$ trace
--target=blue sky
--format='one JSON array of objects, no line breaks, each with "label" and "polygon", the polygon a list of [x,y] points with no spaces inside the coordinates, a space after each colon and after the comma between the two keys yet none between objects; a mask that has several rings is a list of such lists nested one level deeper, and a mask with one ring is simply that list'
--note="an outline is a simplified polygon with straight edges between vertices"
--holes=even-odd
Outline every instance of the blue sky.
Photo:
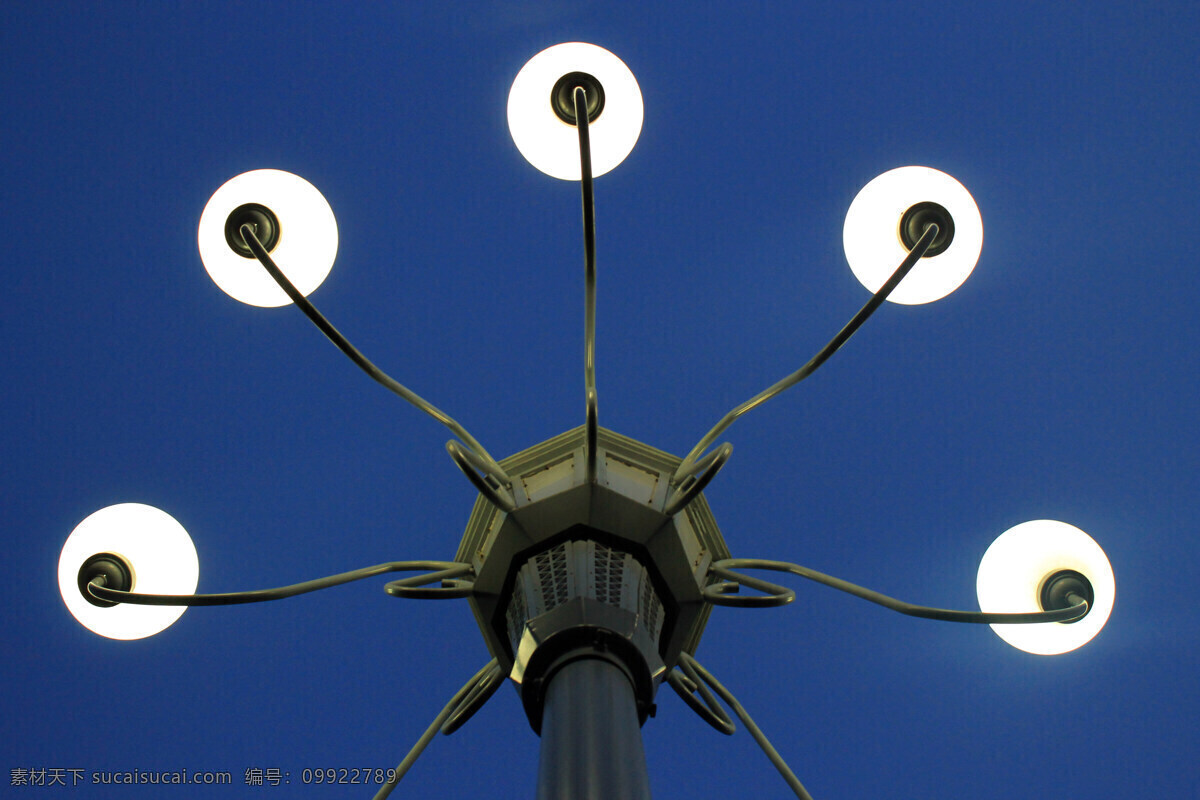
[{"label": "blue sky", "polygon": [[[380,366],[452,414],[500,457],[582,424],[582,258],[577,185],[548,178],[524,162],[507,132],[504,102],[516,71],[539,50],[562,41],[593,41],[620,56],[638,78],[647,107],[642,137],[625,163],[596,181],[599,283],[597,371],[602,425],[682,456],[725,411],[802,364],[867,300],[841,253],[843,215],[859,188],[882,171],[914,163],[948,171],[971,190],[984,218],[983,257],[964,287],[930,306],[885,306],[817,376],[740,420],[727,434],[736,452],[706,494],[734,556],[793,560],[914,602],[973,609],[977,562],[996,535],[1025,519],[1056,518],[1083,528],[1105,548],[1117,578],[1117,604],[1107,627],[1083,649],[1051,659],[1018,652],[984,628],[909,619],[818,586],[800,585],[789,608],[715,611],[697,656],[735,692],[817,798],[1183,797],[1194,791],[1200,619],[1187,598],[1197,566],[1197,289],[1197,8],[1193,3],[934,3],[917,4],[622,3],[396,4],[9,4],[0,14],[0,224],[6,242],[0,527],[8,550],[3,766],[11,769],[230,770],[235,783],[208,796],[370,797],[372,786],[302,787],[304,768],[393,767],[444,702],[488,657],[466,603],[395,601],[371,581],[271,604],[192,609],[162,635],[130,643],[101,639],[74,622],[59,599],[55,569],[63,540],[83,517],[113,502],[148,502],[176,516],[197,543],[201,592],[269,587],[394,559],[452,559],[475,494],[442,450],[448,432],[363,377],[295,310],[244,307],[219,291],[201,267],[194,235],[205,201],[230,176],[265,166],[296,172],[321,189],[337,215],[341,245],[333,272],[311,300]],[[643,732],[655,797],[786,797],[786,788],[746,733],[720,737],[666,690]],[[539,744],[507,686],[460,733],[437,739],[398,791],[401,797],[532,796]],[[290,772],[289,787],[244,787],[248,767]],[[175,796],[88,786],[88,797]]]}]

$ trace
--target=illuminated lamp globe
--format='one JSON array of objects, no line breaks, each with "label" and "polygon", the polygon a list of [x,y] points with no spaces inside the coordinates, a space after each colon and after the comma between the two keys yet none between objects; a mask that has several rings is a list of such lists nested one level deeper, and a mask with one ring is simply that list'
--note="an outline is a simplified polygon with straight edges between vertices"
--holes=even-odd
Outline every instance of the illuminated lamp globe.
[{"label": "illuminated lamp globe", "polygon": [[333,211],[321,193],[309,182],[289,172],[271,169],[261,169],[244,173],[229,180],[214,193],[203,210],[198,228],[198,245],[204,267],[212,279],[226,294],[246,304],[262,307],[276,307],[290,304],[291,300],[254,256],[241,238],[240,224],[251,224],[274,262],[304,296],[308,296],[324,281],[333,266],[338,246],[338,231]]},{"label": "illuminated lamp globe", "polygon": [[982,246],[983,230],[980,213],[970,193],[953,177],[934,169],[918,166],[909,166],[891,170],[875,178],[863,187],[851,203],[845,221],[843,235],[845,254],[855,277],[872,293],[879,290],[903,260],[931,220],[939,225],[939,233],[932,246],[887,298],[891,302],[911,305],[928,303],[948,295],[966,280],[978,261]]},{"label": "illuminated lamp globe", "polygon": [[123,503],[103,508],[84,519],[69,536],[61,552],[58,569],[59,591],[69,611],[83,625],[98,634],[112,639],[129,640],[147,637],[167,628],[186,611],[186,606],[152,606],[128,604],[108,604],[86,595],[87,577],[100,571],[115,580],[105,582],[109,587],[149,594],[194,594],[198,581],[198,557],[192,541],[185,529],[167,513],[151,506],[134,503]]},{"label": "illuminated lamp globe", "polygon": [[1017,525],[1000,535],[989,547],[982,558],[977,579],[977,593],[981,610],[988,612],[1033,612],[1045,610],[1042,599],[1055,581],[1064,576],[1082,577],[1092,594],[1089,612],[1076,621],[1024,624],[992,624],[992,629],[1009,644],[1027,652],[1043,655],[1061,654],[1075,649],[1090,641],[1106,623],[1115,602],[1115,580],[1111,566],[1102,549],[1088,534],[1069,524],[1053,520],[1036,520]]},{"label": "illuminated lamp globe", "polygon": [[555,178],[574,181],[581,179],[578,131],[572,119],[574,114],[572,92],[575,85],[583,85],[589,92],[589,134],[593,176],[598,177],[610,171],[626,158],[638,140],[643,122],[643,103],[640,89],[632,73],[622,61],[606,49],[591,44],[572,42],[553,46],[540,52],[527,62],[515,78],[509,95],[507,113],[510,132],[519,151],[537,169]]}]

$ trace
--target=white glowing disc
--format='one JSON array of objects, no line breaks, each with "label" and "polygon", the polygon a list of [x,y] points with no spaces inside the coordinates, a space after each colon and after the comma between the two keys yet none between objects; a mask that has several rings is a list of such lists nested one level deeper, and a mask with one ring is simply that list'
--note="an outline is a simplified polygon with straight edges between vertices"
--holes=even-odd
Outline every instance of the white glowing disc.
[{"label": "white glowing disc", "polygon": [[928,303],[948,295],[966,280],[978,261],[982,246],[983,230],[980,213],[970,193],[950,175],[927,167],[911,166],[891,170],[875,178],[860,190],[847,212],[843,235],[846,257],[855,277],[872,293],[879,290],[908,254],[899,234],[900,220],[909,208],[921,202],[935,202],[949,211],[954,223],[954,237],[949,247],[938,255],[921,259],[888,297],[888,301],[910,305]]},{"label": "white glowing disc", "polygon": [[215,283],[230,296],[246,304],[264,307],[278,307],[292,302],[257,259],[243,257],[231,249],[225,238],[225,225],[230,212],[245,204],[256,203],[269,208],[279,220],[280,238],[270,254],[273,261],[305,297],[315,290],[329,274],[337,253],[338,233],[333,211],[323,196],[312,184],[289,172],[271,169],[262,169],[240,174],[226,182],[215,192],[205,207],[200,220],[198,234],[199,251],[205,268]]},{"label": "white glowing disc", "polygon": [[126,503],[103,508],[84,519],[69,536],[61,552],[58,570],[59,590],[68,609],[79,622],[96,633],[114,639],[129,640],[143,638],[162,631],[178,619],[187,607],[181,606],[150,606],[126,604],[104,607],[95,606],[83,597],[78,586],[78,571],[85,561],[95,554],[110,553],[120,556],[132,567],[133,576],[131,591],[149,594],[194,594],[198,581],[198,557],[190,536],[174,518],[155,507],[134,503]]},{"label": "white glowing disc", "polygon": [[1048,655],[1064,653],[1079,647],[1092,639],[1106,623],[1115,602],[1115,580],[1111,566],[1101,547],[1083,531],[1067,523],[1051,520],[1036,520],[1017,525],[1005,532],[992,543],[982,558],[977,579],[977,593],[981,610],[988,612],[1026,612],[1042,610],[1039,598],[1042,585],[1046,578],[1061,570],[1073,570],[1085,576],[1092,585],[1094,601],[1087,615],[1081,620],[1071,623],[995,624],[991,626],[1000,637],[1013,646],[1031,653]]},{"label": "white glowing disc", "polygon": [[629,154],[638,140],[643,121],[643,103],[640,89],[632,73],[620,59],[605,49],[591,44],[573,42],[556,45],[540,52],[524,65],[514,80],[509,96],[507,114],[510,131],[517,148],[531,164],[546,174],[565,180],[581,180],[578,132],[576,127],[561,120],[554,111],[551,102],[552,89],[561,77],[572,72],[585,72],[598,80],[604,91],[604,105],[600,114],[589,126],[593,177],[601,176],[620,164]]}]

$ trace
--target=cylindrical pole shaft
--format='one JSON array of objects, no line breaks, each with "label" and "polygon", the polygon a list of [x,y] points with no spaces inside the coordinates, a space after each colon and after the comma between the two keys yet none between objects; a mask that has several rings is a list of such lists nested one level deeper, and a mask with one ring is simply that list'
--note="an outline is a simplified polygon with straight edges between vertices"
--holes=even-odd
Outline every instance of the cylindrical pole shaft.
[{"label": "cylindrical pole shaft", "polygon": [[585,658],[567,664],[552,676],[547,687],[543,711],[537,800],[650,800],[648,775],[633,687],[622,669],[609,661],[595,658]]}]

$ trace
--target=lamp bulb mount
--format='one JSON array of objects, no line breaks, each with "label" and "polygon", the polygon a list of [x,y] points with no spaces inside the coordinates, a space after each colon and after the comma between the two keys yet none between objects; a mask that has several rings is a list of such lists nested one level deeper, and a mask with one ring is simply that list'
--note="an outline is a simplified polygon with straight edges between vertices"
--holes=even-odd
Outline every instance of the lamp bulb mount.
[{"label": "lamp bulb mount", "polygon": [[561,76],[551,90],[550,102],[555,114],[564,122],[573,126],[577,124],[574,102],[574,89],[579,86],[585,89],[587,100],[588,123],[594,123],[604,109],[605,97],[602,84],[591,74],[579,71],[574,71]]},{"label": "lamp bulb mount", "polygon": [[248,259],[255,259],[254,254],[243,238],[241,232],[242,225],[250,225],[256,236],[268,252],[272,251],[279,242],[281,229],[278,217],[270,208],[258,203],[245,203],[234,209],[227,217],[224,228],[225,240],[234,253]]},{"label": "lamp bulb mount", "polygon": [[87,601],[93,605],[106,608],[113,607],[119,604],[95,597],[87,589],[88,584],[102,578],[102,585],[108,588],[124,591],[131,591],[133,583],[133,569],[122,556],[107,552],[94,554],[83,562],[78,571],[77,582],[80,592]]},{"label": "lamp bulb mount", "polygon": [[1088,612],[1076,619],[1066,621],[1061,624],[1072,624],[1085,618],[1094,604],[1094,592],[1091,582],[1080,572],[1068,569],[1053,572],[1045,578],[1039,591],[1039,602],[1043,610],[1049,611],[1069,608],[1077,604],[1080,598],[1088,603]]},{"label": "lamp bulb mount", "polygon": [[939,231],[933,242],[925,253],[924,258],[936,256],[946,251],[954,239],[954,221],[952,215],[944,206],[932,201],[915,203],[905,211],[899,222],[898,232],[902,243],[906,249],[911,251],[929,224],[937,224]]}]

